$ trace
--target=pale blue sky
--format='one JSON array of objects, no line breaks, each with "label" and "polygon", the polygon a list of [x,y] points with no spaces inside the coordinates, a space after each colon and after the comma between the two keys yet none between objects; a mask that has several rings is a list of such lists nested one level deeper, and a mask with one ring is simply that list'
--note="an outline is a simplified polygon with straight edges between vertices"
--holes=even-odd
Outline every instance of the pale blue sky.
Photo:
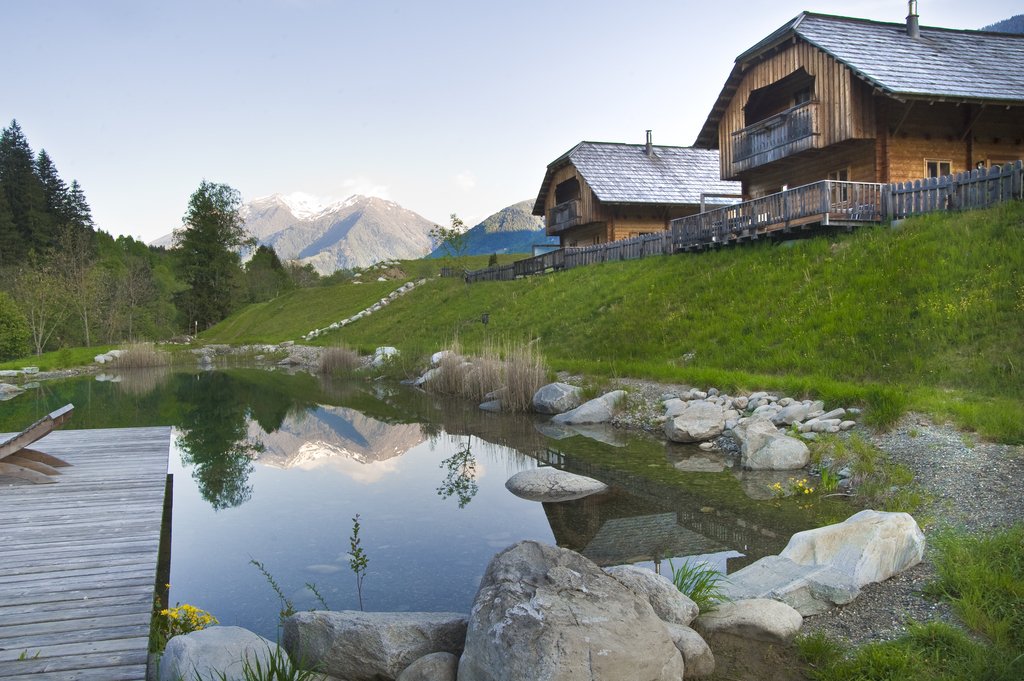
[{"label": "pale blue sky", "polygon": [[[5,71],[0,99],[0,126],[18,119],[35,151],[47,149],[65,180],[80,180],[100,229],[149,241],[178,227],[189,196],[203,179],[231,184],[246,198],[300,191],[336,200],[357,192],[384,196],[439,223],[456,211],[470,225],[512,202],[536,196],[546,165],[581,139],[642,143],[648,127],[659,144],[692,145],[737,55],[804,10],[900,22],[908,13],[905,0],[732,2],[563,0],[555,2],[284,0],[123,1],[103,0],[0,0]],[[922,25],[977,28],[1021,12],[1019,0],[919,0]]]}]

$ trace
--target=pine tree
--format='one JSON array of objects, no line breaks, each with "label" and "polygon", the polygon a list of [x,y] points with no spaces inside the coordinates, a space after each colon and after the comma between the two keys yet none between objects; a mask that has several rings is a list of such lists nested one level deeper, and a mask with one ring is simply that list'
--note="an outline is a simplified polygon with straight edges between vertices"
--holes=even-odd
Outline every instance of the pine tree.
[{"label": "pine tree", "polygon": [[19,236],[18,242],[11,244],[12,257],[22,258],[31,250],[37,250],[52,244],[52,222],[46,209],[45,191],[42,183],[36,173],[33,153],[17,121],[12,121],[11,125],[0,133],[0,181],[3,185],[13,222]]},{"label": "pine tree", "polygon": [[16,265],[18,261],[18,247],[21,242],[21,237],[15,226],[8,203],[6,194],[2,182],[0,182],[0,270]]},{"label": "pine tree", "polygon": [[84,229],[92,230],[94,226],[91,210],[86,200],[85,195],[77,180],[73,180],[67,195],[67,202],[64,210],[71,224],[77,227]]},{"label": "pine tree", "polygon": [[43,148],[36,157],[35,168],[36,174],[43,186],[46,209],[61,224],[67,223],[67,207],[69,199],[67,184],[60,177],[56,168],[47,152]]},{"label": "pine tree", "polygon": [[177,251],[177,267],[181,281],[188,287],[177,296],[179,310],[183,313],[187,326],[197,325],[201,329],[207,328],[228,316],[236,301],[242,275],[237,248],[254,242],[246,234],[240,212],[241,200],[239,193],[228,185],[212,183],[204,180],[191,197],[183,222],[184,228],[175,234],[175,247]]}]

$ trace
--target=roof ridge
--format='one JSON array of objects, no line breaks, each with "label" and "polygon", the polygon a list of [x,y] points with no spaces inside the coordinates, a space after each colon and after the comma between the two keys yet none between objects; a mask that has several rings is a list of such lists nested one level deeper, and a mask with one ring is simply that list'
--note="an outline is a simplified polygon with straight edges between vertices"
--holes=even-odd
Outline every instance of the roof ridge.
[{"label": "roof ridge", "polygon": [[[810,17],[831,20],[839,20],[844,22],[894,27],[902,30],[906,28],[906,24],[902,22],[883,21],[874,19],[805,11],[798,18],[791,27],[795,30],[805,17]],[[1024,40],[1024,34],[1010,33],[995,31],[987,31],[982,29],[960,28],[925,25],[921,24],[920,30],[939,31],[953,33],[963,33],[1010,37]]]}]

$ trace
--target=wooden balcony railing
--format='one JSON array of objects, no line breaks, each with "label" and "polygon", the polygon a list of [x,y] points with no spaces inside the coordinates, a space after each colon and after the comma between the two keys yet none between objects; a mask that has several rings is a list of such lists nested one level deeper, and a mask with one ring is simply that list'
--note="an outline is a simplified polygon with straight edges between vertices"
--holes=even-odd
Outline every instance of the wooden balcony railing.
[{"label": "wooden balcony railing", "polygon": [[791,108],[787,110],[732,133],[732,174],[740,172],[769,163],[817,146],[819,135],[819,106],[817,101],[810,101]]},{"label": "wooden balcony railing", "polygon": [[676,251],[724,244],[795,226],[814,223],[823,225],[881,221],[883,185],[874,183],[839,182],[825,180],[738,204],[673,220],[670,224]]},{"label": "wooden balcony railing", "polygon": [[548,211],[546,224],[548,234],[552,235],[569,228],[581,224],[581,201],[578,199],[574,199],[558,204]]}]

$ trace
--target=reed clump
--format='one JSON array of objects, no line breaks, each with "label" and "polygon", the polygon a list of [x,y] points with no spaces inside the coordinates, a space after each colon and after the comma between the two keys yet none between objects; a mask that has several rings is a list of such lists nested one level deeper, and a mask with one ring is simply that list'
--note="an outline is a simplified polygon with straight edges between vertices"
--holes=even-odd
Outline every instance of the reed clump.
[{"label": "reed clump", "polygon": [[476,355],[465,355],[456,339],[438,364],[437,373],[425,385],[432,392],[460,396],[470,400],[500,399],[504,411],[521,412],[530,411],[533,396],[545,383],[549,372],[542,356],[534,344],[506,343],[500,345],[488,344]]},{"label": "reed clump", "polygon": [[325,349],[320,357],[319,370],[321,374],[336,376],[341,375],[345,376],[353,374],[363,365],[358,352],[346,346],[334,346]]},{"label": "reed clump", "polygon": [[134,343],[125,347],[110,365],[119,369],[136,369],[141,368],[164,367],[170,365],[170,357],[168,353],[157,349],[153,343]]}]

